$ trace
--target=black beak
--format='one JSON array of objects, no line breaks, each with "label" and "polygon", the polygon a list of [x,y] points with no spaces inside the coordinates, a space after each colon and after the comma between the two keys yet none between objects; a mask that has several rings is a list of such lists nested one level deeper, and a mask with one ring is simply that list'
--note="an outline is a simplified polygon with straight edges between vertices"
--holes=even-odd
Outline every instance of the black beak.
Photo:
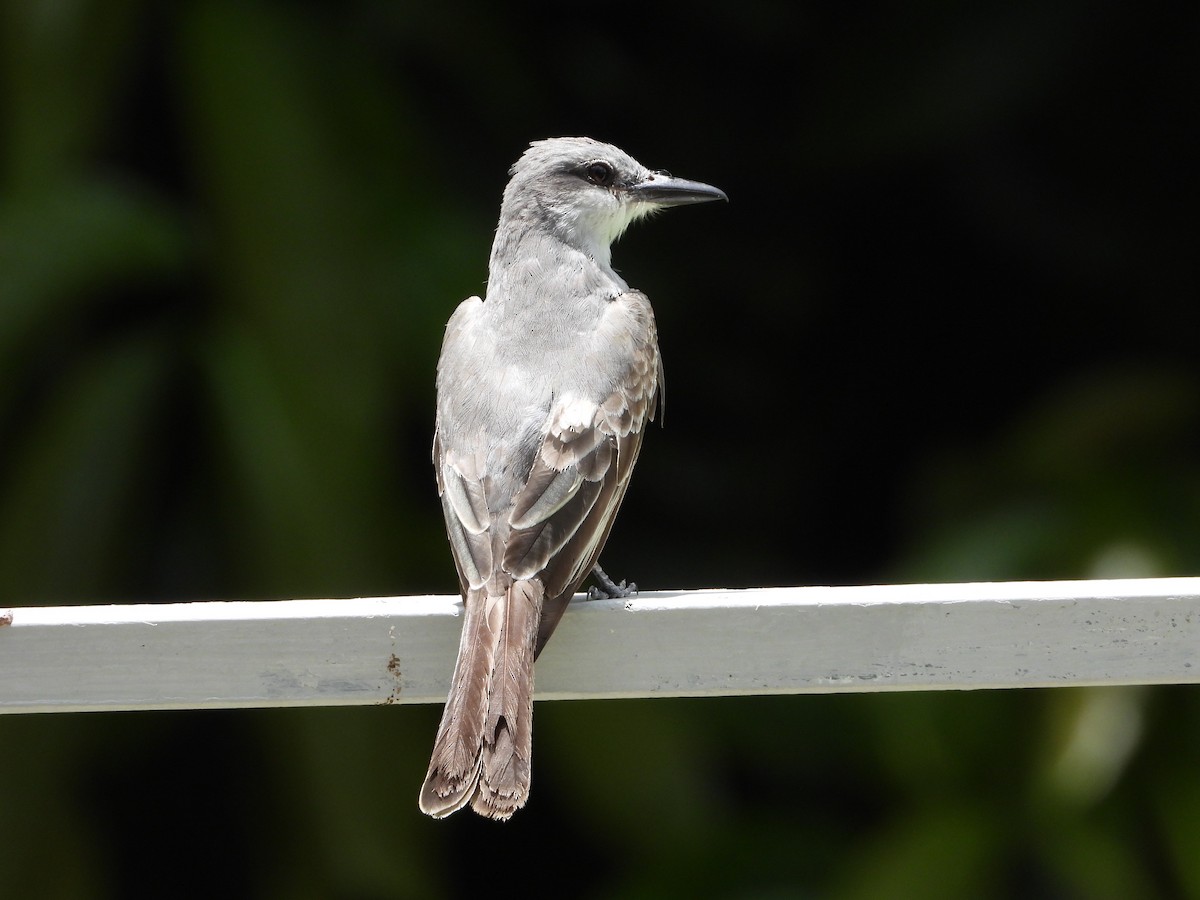
[{"label": "black beak", "polygon": [[687,205],[717,200],[729,201],[725,192],[713,186],[699,182],[678,178],[662,173],[652,173],[645,179],[626,188],[633,199],[663,207]]}]

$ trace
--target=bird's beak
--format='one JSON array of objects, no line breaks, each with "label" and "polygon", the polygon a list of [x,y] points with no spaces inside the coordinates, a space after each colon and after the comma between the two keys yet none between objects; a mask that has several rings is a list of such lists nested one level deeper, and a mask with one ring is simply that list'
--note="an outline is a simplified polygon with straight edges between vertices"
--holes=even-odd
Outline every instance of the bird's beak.
[{"label": "bird's beak", "polygon": [[663,173],[652,173],[642,181],[628,186],[627,191],[632,199],[662,207],[687,205],[717,200],[729,201],[725,192],[711,185],[674,177]]}]

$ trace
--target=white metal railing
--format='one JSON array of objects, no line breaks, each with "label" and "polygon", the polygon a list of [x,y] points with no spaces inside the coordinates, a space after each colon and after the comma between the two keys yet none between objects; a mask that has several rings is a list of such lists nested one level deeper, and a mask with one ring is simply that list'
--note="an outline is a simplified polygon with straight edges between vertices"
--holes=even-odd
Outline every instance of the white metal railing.
[{"label": "white metal railing", "polygon": [[[989,583],[647,592],[626,601],[575,600],[537,664],[538,699],[567,699],[1176,683],[1200,682],[1200,577],[1098,581]],[[11,623],[0,626],[0,713],[443,702],[456,651],[460,621],[458,597],[424,597],[11,608]]]}]

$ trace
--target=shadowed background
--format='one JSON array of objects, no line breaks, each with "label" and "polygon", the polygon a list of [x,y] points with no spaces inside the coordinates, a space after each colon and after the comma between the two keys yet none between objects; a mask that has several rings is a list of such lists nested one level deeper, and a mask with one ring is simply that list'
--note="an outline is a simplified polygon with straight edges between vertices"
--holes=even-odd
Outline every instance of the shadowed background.
[{"label": "shadowed background", "polygon": [[[1189,575],[1200,570],[1200,368],[1194,179],[1198,17],[1194,4],[984,2],[967,5],[792,3],[567,6],[537,16],[475,2],[8,2],[0,27],[0,605],[450,593],[457,588],[429,466],[434,369],[444,323],[462,297],[480,292],[506,171],[531,139],[579,133],[618,144],[647,165],[724,188],[732,201],[639,223],[613,252],[617,268],[656,304],[667,378],[666,429],[652,429],[604,561],[609,573],[652,589],[910,581]],[[0,897],[449,898],[500,886],[586,897],[1141,898],[1200,896],[1200,692],[1177,688],[539,704],[532,801],[510,824],[424,819],[415,804],[440,710],[433,707],[0,717]]]}]

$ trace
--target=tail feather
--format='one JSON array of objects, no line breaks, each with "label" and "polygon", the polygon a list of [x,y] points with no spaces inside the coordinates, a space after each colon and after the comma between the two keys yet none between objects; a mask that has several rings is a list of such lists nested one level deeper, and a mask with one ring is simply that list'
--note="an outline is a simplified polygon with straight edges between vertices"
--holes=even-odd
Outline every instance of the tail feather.
[{"label": "tail feather", "polygon": [[486,724],[479,789],[471,804],[476,812],[489,817],[505,819],[522,806],[527,798],[531,776],[534,657],[544,591],[540,580],[515,581],[507,593],[505,622],[496,658]]},{"label": "tail feather", "polygon": [[484,611],[485,591],[476,589],[469,591],[465,601],[465,619],[460,639],[460,646],[449,693],[435,741],[428,772],[420,794],[419,805],[426,814],[439,818],[449,815],[468,803],[475,789],[480,774],[482,734],[486,718],[491,665],[491,650],[495,642]]},{"label": "tail feather", "polygon": [[544,592],[539,580],[513,582],[503,596],[487,597],[484,589],[469,591],[460,648],[449,695],[420,797],[420,809],[432,816],[442,818],[470,803],[478,814],[505,820],[524,804],[529,791],[532,738],[533,674],[534,651]]}]

